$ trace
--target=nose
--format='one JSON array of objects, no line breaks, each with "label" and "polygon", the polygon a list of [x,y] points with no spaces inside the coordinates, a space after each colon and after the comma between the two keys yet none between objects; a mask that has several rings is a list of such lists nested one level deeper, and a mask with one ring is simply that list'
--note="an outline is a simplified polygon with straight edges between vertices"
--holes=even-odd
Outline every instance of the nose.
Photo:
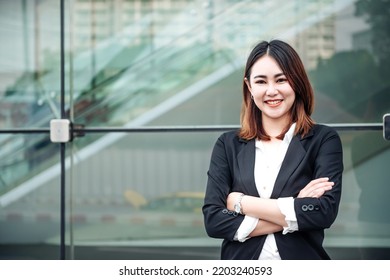
[{"label": "nose", "polygon": [[266,94],[269,95],[275,95],[277,92],[277,90],[274,84],[270,83],[269,83],[267,88],[266,90]]}]

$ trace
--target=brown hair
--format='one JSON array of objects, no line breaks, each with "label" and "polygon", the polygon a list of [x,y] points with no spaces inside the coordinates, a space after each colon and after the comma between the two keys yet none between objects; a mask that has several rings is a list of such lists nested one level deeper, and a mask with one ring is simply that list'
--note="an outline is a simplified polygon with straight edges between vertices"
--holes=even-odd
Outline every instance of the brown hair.
[{"label": "brown hair", "polygon": [[[296,126],[294,134],[301,133],[304,137],[315,123],[311,117],[314,107],[314,97],[313,90],[302,62],[296,51],[288,44],[279,40],[273,40],[269,42],[263,41],[256,45],[248,57],[245,69],[244,76],[249,82],[252,67],[258,59],[265,55],[268,55],[275,59],[281,69],[286,77],[295,94],[295,100],[290,112],[290,123],[277,138],[282,140],[292,123],[296,122]],[[243,97],[241,113],[241,128],[239,134],[240,137],[248,140],[255,138],[262,140],[270,140],[270,136],[265,131],[262,125],[262,121],[261,112],[251,98],[251,94],[244,79],[243,81]]]}]

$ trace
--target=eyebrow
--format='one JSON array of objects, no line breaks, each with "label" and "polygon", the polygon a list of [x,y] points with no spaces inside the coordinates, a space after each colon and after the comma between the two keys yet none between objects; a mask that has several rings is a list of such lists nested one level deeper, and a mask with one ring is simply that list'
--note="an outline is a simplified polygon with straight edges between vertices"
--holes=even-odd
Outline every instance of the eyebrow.
[{"label": "eyebrow", "polygon": [[[257,75],[253,77],[254,79],[257,78],[267,78],[267,76],[265,75]],[[286,75],[283,73],[277,73],[279,74],[275,74],[274,77],[274,78],[278,78],[278,77]]]}]

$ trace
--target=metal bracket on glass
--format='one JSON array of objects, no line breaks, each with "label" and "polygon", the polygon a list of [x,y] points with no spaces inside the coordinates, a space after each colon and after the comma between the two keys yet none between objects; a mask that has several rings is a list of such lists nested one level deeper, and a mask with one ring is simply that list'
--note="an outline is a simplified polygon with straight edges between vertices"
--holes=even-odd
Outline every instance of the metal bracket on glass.
[{"label": "metal bracket on glass", "polygon": [[50,140],[54,143],[65,143],[70,141],[70,121],[67,119],[52,119],[50,122]]},{"label": "metal bracket on glass", "polygon": [[385,140],[390,141],[390,113],[383,115],[383,136]]},{"label": "metal bracket on glass", "polygon": [[80,137],[84,136],[84,132],[82,130],[84,127],[84,125],[76,124],[71,123],[70,120],[66,119],[54,119],[50,121],[50,138],[53,143],[64,143],[71,142],[76,137]]},{"label": "metal bracket on glass", "polygon": [[72,140],[77,137],[81,137],[85,136],[85,132],[83,130],[85,127],[85,125],[81,124],[73,124],[72,122],[71,127],[71,137],[70,141],[74,141]]}]

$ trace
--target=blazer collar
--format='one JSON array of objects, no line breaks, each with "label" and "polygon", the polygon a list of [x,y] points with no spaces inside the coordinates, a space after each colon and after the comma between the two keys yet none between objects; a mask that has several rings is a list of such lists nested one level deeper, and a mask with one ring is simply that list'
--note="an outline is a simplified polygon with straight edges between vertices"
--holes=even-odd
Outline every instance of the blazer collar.
[{"label": "blazer collar", "polygon": [[295,135],[292,139],[289,146],[283,161],[278,175],[276,179],[273,191],[270,198],[278,198],[280,195],[288,180],[301,162],[304,157],[306,152],[302,145],[301,141],[302,139],[299,135]]},{"label": "blazer collar", "polygon": [[300,134],[294,136],[291,141],[281,166],[280,171],[276,179],[274,188],[270,198],[276,198],[280,197],[280,194],[285,186],[288,180],[299,165],[305,156],[306,150],[303,145],[303,143],[307,139],[311,138],[314,134],[314,129],[311,129],[307,135],[303,136]]},{"label": "blazer collar", "polygon": [[241,148],[237,155],[237,159],[238,167],[241,178],[245,192],[249,195],[256,196],[260,196],[256,188],[254,176],[255,152],[255,139],[249,140],[245,140],[240,138],[240,142],[242,143]]}]

